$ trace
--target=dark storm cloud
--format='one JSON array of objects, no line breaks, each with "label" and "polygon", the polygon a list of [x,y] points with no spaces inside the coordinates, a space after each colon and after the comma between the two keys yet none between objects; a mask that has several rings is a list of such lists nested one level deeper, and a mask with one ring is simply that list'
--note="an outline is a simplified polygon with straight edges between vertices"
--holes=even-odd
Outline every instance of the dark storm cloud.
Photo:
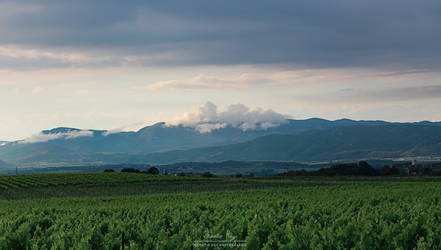
[{"label": "dark storm cloud", "polygon": [[[252,0],[234,1],[199,0],[191,1],[52,1],[48,0],[32,1],[0,1],[0,46],[12,45],[26,47],[49,49],[56,51],[100,51],[99,55],[107,56],[110,60],[103,60],[101,66],[130,64],[143,65],[255,64],[270,64],[274,63],[291,64],[308,68],[335,67],[377,67],[439,70],[441,65],[441,2],[428,0],[410,1],[406,0],[372,1],[341,0],[313,1],[291,1],[283,0],[261,1]],[[0,64],[6,61],[0,53]]]}]

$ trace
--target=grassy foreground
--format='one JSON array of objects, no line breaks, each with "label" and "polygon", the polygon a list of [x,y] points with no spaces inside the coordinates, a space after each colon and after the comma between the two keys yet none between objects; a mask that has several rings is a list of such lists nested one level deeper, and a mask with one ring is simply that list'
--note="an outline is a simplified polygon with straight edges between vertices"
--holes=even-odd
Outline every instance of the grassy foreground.
[{"label": "grassy foreground", "polygon": [[329,185],[319,185],[315,182],[309,184],[291,187],[211,192],[164,194],[73,198],[74,197],[42,199],[0,200],[0,249],[49,249],[121,249],[123,231],[125,249],[185,249],[196,248],[295,249],[338,249],[345,248],[368,249],[437,249],[441,244],[441,182],[340,182]]}]

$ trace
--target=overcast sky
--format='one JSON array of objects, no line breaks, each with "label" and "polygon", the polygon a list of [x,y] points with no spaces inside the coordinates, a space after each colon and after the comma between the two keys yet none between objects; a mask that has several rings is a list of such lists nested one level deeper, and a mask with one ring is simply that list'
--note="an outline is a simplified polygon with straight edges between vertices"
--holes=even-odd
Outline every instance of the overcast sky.
[{"label": "overcast sky", "polygon": [[269,1],[248,0],[236,1],[197,0],[191,1],[95,1],[16,0],[0,2],[0,140],[13,140],[27,137],[41,130],[61,126],[102,129],[139,127],[161,121],[171,120],[210,101],[224,111],[231,104],[243,104],[251,108],[271,109],[281,114],[298,119],[313,117],[332,119],[347,118],[398,121],[441,120],[441,2],[437,0],[411,0],[368,1],[346,0],[304,1],[273,0]]}]

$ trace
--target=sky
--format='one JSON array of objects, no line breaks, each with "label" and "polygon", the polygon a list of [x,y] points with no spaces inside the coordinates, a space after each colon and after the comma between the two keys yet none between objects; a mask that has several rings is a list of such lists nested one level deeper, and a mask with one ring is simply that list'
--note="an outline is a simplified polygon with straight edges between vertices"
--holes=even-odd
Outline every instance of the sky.
[{"label": "sky", "polygon": [[0,1],[0,140],[17,140],[31,136],[41,130],[62,126],[86,129],[135,129],[162,121],[180,121],[175,117],[194,117],[189,114],[209,103],[214,105],[222,112],[239,104],[251,110],[269,111],[294,119],[310,118],[403,121],[441,121],[441,2],[437,0],[400,0],[378,1],[340,0],[296,1],[276,0],[208,1],[204,0],[184,1],[119,1],[107,0],[85,1],[26,0]]}]

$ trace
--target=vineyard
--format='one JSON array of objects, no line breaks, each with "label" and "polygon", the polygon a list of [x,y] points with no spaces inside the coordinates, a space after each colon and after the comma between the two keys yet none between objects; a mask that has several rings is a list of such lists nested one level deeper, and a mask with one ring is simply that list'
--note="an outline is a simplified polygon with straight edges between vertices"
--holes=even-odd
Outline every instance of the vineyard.
[{"label": "vineyard", "polygon": [[288,188],[273,188],[262,190],[251,190],[235,191],[100,197],[90,198],[67,198],[0,201],[0,249],[120,249],[123,242],[127,249],[208,249],[240,248],[249,249],[415,249],[437,249],[441,244],[441,182],[348,182],[326,186],[304,186]]},{"label": "vineyard", "polygon": [[186,180],[190,181],[199,180],[206,180],[206,178],[190,177],[167,176],[163,175],[154,175],[134,173],[117,173],[65,173],[43,174],[17,175],[0,175],[0,189],[22,188],[31,187],[39,187],[63,185],[95,184],[124,183],[148,182],[151,181],[181,181]]}]

